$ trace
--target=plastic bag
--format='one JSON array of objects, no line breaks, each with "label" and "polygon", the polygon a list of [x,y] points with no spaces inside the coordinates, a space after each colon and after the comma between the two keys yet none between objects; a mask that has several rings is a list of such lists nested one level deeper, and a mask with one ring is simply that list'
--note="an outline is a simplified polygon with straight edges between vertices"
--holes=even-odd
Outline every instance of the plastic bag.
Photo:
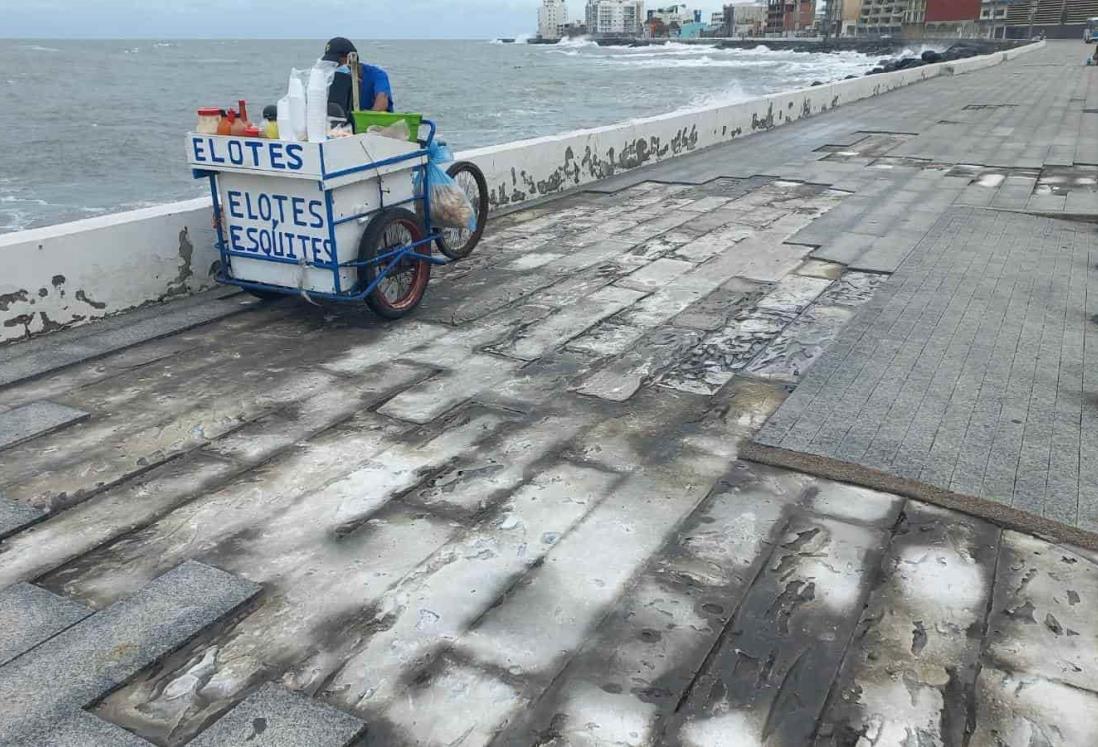
[{"label": "plastic bag", "polygon": [[306,127],[308,142],[322,142],[328,139],[328,95],[329,87],[336,73],[338,67],[337,63],[319,59],[310,72],[306,93]]},{"label": "plastic bag", "polygon": [[470,199],[442,166],[454,160],[453,156],[448,147],[438,142],[433,142],[428,148],[427,181],[430,197],[430,215],[432,224],[436,226],[465,229],[475,232],[477,225],[477,213]]},{"label": "plastic bag", "polygon": [[410,129],[406,120],[400,120],[388,126],[377,125],[373,125],[367,128],[366,132],[393,139],[401,140],[406,142],[410,140]]}]

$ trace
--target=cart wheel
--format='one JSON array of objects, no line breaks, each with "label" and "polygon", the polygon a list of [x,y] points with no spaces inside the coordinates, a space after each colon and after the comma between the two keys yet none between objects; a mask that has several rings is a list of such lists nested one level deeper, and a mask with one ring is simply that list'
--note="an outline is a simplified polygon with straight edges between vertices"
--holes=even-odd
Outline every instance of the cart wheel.
[{"label": "cart wheel", "polygon": [[447,172],[455,181],[468,197],[476,210],[476,228],[473,232],[465,228],[439,228],[440,236],[436,243],[443,255],[452,260],[458,260],[468,257],[479,242],[485,229],[488,215],[488,186],[482,171],[472,162],[456,162],[449,167]]},{"label": "cart wheel", "polygon": [[[430,277],[431,263],[426,260],[405,257],[380,281],[378,285],[366,298],[366,302],[375,313],[386,319],[401,318],[413,310],[422,300]],[[383,211],[370,222],[361,239],[358,257],[361,262],[424,239],[425,230],[414,213],[399,207]],[[387,266],[394,260],[382,260],[378,263],[365,264],[359,267],[359,277],[360,287],[368,287],[381,272],[383,266]],[[430,244],[424,244],[417,251],[423,254],[430,253]]]}]

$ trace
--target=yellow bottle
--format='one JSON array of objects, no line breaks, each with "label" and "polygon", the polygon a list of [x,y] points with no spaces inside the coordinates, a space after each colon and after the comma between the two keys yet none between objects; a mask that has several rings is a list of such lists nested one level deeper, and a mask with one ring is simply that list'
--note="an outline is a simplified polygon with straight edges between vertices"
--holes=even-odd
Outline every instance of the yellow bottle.
[{"label": "yellow bottle", "polygon": [[264,108],[263,113],[264,124],[262,128],[263,136],[268,139],[275,140],[279,140],[279,130],[277,122],[277,107],[272,105]]}]

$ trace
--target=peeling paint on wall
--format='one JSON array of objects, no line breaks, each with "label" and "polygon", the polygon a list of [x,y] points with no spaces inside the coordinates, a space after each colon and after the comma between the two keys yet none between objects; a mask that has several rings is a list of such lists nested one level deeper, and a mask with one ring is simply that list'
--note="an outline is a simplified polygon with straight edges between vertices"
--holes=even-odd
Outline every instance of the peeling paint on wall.
[{"label": "peeling paint on wall", "polygon": [[[0,250],[6,273],[0,281],[0,343],[75,324],[211,287],[218,259],[209,222],[209,200],[203,198],[96,219],[0,236]],[[490,206],[495,209],[575,188],[659,161],[691,153],[873,96],[940,75],[955,75],[986,68],[1044,46],[1037,44],[975,58],[847,80],[715,108],[681,112],[551,137],[484,148],[457,154],[460,159],[474,161],[486,173]],[[195,274],[196,265],[211,272]]]}]

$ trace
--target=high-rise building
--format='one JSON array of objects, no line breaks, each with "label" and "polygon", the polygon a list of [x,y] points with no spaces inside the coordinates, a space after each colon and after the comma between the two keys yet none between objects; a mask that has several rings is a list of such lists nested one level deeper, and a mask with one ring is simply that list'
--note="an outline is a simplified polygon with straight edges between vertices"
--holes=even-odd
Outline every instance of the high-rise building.
[{"label": "high-rise building", "polygon": [[760,36],[766,33],[768,14],[768,7],[764,4],[745,4],[730,4],[723,7],[724,22],[730,36]]},{"label": "high-rise building", "polygon": [[862,7],[862,0],[823,0],[824,4],[821,21],[821,32],[826,35],[837,36],[851,36],[855,34]]},{"label": "high-rise building", "polygon": [[926,17],[927,0],[863,0],[857,27],[857,34],[874,36],[891,35],[900,35],[906,31],[914,35],[921,35]]},{"label": "high-rise building", "polygon": [[1081,40],[1089,18],[1098,16],[1098,0],[1015,0],[1007,6],[1004,30],[1007,38],[1028,38],[1042,33],[1050,38],[1063,38]]},{"label": "high-rise building", "polygon": [[768,10],[766,30],[767,34],[777,34],[788,35],[812,29],[815,24],[815,0],[768,0]]},{"label": "high-rise building", "polygon": [[597,36],[640,36],[643,32],[643,28],[646,18],[644,10],[644,0],[588,0],[586,15],[588,33]]},{"label": "high-rise building", "polygon": [[561,39],[568,24],[568,12],[566,0],[543,0],[538,12],[538,37],[545,39]]},{"label": "high-rise building", "polygon": [[981,11],[981,0],[927,0],[926,7],[925,24],[926,34],[930,36],[957,36],[974,37],[978,35],[978,28]]}]

